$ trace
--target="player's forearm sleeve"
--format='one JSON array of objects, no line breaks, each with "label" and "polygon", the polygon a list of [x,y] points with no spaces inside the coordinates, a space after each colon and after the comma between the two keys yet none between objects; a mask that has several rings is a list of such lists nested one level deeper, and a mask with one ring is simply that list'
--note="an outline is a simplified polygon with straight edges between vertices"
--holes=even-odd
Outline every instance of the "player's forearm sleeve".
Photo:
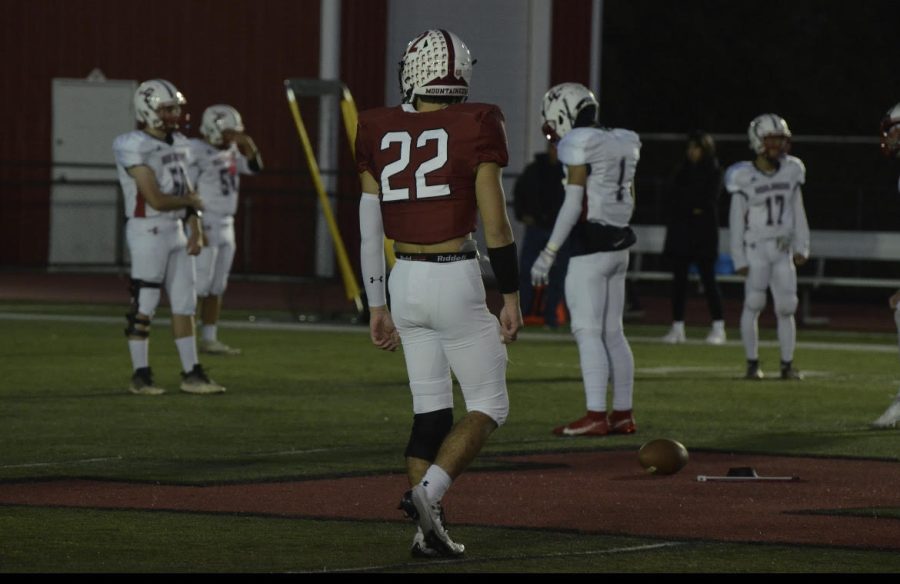
[{"label": "player's forearm sleeve", "polygon": [[736,270],[747,266],[747,262],[744,248],[745,214],[744,196],[740,193],[734,193],[731,198],[731,202],[729,218],[730,246],[732,259]]},{"label": "player's forearm sleeve", "polygon": [[385,289],[386,271],[384,255],[384,232],[379,198],[376,194],[362,193],[359,212],[361,243],[360,257],[361,269],[369,306],[376,307],[386,305],[386,296]]},{"label": "player's forearm sleeve", "polygon": [[810,249],[810,232],[800,189],[798,187],[796,196],[794,199],[794,214],[795,222],[792,246],[794,252],[805,257],[809,257]]},{"label": "player's forearm sleeve", "polygon": [[585,190],[583,186],[568,184],[565,189],[565,198],[562,206],[556,219],[553,230],[546,246],[555,253],[564,244],[570,233],[580,217],[582,212],[582,204]]}]

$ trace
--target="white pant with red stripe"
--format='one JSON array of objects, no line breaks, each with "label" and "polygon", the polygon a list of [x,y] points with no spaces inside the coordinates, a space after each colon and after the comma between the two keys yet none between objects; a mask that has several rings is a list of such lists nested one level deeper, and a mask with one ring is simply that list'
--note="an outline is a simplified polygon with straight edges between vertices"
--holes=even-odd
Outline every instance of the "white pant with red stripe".
[{"label": "white pant with red stripe", "polygon": [[[194,315],[196,305],[194,260],[187,252],[187,239],[181,220],[172,220],[169,216],[155,218],[130,218],[126,224],[126,236],[131,257],[131,277],[148,282],[165,284],[173,315]],[[140,312],[152,317],[158,303],[158,295],[152,306],[145,305],[146,300],[140,298]]]},{"label": "white pant with red stripe", "polygon": [[201,252],[196,258],[197,288],[197,295],[201,297],[223,295],[226,289],[235,253],[236,247],[233,216],[204,213],[203,218],[203,226],[207,241]]}]

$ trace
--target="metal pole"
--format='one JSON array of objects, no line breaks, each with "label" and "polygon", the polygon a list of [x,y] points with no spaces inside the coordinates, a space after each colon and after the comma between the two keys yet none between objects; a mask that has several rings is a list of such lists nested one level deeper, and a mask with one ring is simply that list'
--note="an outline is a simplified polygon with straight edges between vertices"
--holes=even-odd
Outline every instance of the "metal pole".
[{"label": "metal pole", "polygon": [[[335,201],[337,158],[337,138],[338,102],[334,96],[326,95],[320,99],[318,147],[317,155],[319,166],[322,170],[323,180],[332,208],[336,208]],[[338,80],[340,76],[341,0],[321,0],[320,39],[320,64],[319,77],[323,79]],[[334,276],[334,250],[327,223],[321,206],[319,204],[316,229],[316,258],[315,267],[317,276],[329,278]]]}]

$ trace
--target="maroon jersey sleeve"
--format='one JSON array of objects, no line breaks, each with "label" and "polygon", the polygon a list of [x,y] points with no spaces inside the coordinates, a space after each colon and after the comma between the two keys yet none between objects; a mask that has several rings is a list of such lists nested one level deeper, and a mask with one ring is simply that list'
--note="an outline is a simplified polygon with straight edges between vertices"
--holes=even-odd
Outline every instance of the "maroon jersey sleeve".
[{"label": "maroon jersey sleeve", "polygon": [[508,152],[503,113],[495,106],[489,106],[481,117],[478,153],[478,163],[492,162],[496,163],[501,167],[506,167],[508,163]]},{"label": "maroon jersey sleeve", "polygon": [[373,166],[371,136],[372,125],[368,119],[376,114],[378,110],[373,110],[364,112],[360,116],[358,122],[355,147],[357,172],[360,173],[367,171],[378,178]]}]

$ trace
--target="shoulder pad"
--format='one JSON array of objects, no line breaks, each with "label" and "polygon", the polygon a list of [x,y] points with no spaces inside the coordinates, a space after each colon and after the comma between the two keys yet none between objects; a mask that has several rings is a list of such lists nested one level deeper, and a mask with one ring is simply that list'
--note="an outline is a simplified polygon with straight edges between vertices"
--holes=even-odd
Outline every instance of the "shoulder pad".
[{"label": "shoulder pad", "polygon": [[191,140],[189,139],[183,134],[179,132],[172,132],[173,144],[174,147],[189,147]]},{"label": "shoulder pad", "polygon": [[616,128],[609,131],[610,134],[621,140],[631,142],[640,147],[641,143],[639,135],[634,131],[622,128]]},{"label": "shoulder pad", "polygon": [[725,173],[724,181],[725,187],[729,192],[734,193],[741,191],[748,182],[753,170],[752,163],[748,161],[743,161],[730,165]]},{"label": "shoulder pad", "polygon": [[119,136],[114,140],[113,149],[116,160],[122,164],[126,168],[143,164],[147,155],[158,147],[160,143],[138,129]]},{"label": "shoulder pad", "polygon": [[602,144],[605,138],[600,131],[595,128],[575,128],[566,133],[557,145],[558,158],[564,164],[570,166],[582,165],[586,163],[588,149],[591,145]]},{"label": "shoulder pad", "polygon": [[479,117],[484,115],[493,114],[499,115],[502,121],[504,118],[502,112],[498,106],[492,104],[482,103],[461,103],[448,106],[447,110],[453,111],[457,111],[461,113],[465,113]]},{"label": "shoulder pad", "polygon": [[806,172],[805,165],[802,160],[794,156],[788,155],[785,158],[785,164],[795,169],[799,176],[801,182],[805,181],[805,174]]},{"label": "shoulder pad", "polygon": [[358,120],[360,124],[363,124],[397,112],[402,111],[400,106],[395,106],[391,107],[381,107],[369,109],[359,113]]}]

